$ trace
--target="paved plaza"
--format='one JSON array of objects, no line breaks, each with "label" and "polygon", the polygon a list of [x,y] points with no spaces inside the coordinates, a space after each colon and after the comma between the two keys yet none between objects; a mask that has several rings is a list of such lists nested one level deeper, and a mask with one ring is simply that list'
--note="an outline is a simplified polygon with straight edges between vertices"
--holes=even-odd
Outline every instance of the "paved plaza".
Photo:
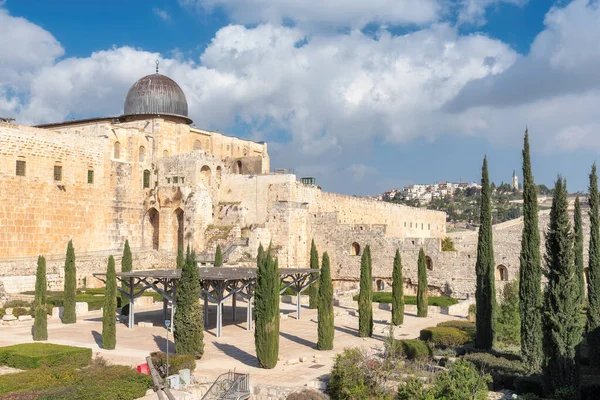
[{"label": "paved plaza", "polygon": [[[205,333],[205,354],[197,363],[195,375],[202,375],[211,380],[230,369],[250,373],[252,383],[282,386],[301,386],[330,371],[334,355],[347,347],[381,347],[386,334],[391,312],[374,308],[374,338],[357,337],[358,318],[355,308],[335,307],[335,348],[331,351],[320,351],[316,350],[317,330],[317,311],[303,307],[301,319],[296,321],[295,305],[281,303],[282,314],[280,329],[280,360],[275,369],[267,370],[258,368],[255,353],[253,331],[247,331],[245,321],[245,303],[238,301],[237,322],[231,320],[232,310],[230,305],[224,307],[223,337],[217,338],[215,332],[215,305],[209,308],[210,323]],[[118,324],[116,350],[108,351],[100,349],[102,325],[102,315],[100,311],[91,312],[83,317],[79,317],[77,325],[65,325],[56,319],[50,319],[48,326],[49,342],[91,348],[93,352],[114,363],[134,366],[144,362],[151,351],[166,350],[166,329],[161,326],[163,317],[162,306],[157,305],[151,308],[137,309],[135,322],[153,322],[155,326],[127,328],[125,323]],[[440,322],[457,318],[449,315],[434,314],[427,318],[418,318],[413,314],[406,313],[403,327],[394,329],[396,338],[416,338],[422,328],[434,326]],[[0,326],[0,346],[31,342],[32,323],[21,322],[15,327]],[[172,335],[168,348],[173,349]],[[305,358],[306,362],[298,362],[300,358]]]}]

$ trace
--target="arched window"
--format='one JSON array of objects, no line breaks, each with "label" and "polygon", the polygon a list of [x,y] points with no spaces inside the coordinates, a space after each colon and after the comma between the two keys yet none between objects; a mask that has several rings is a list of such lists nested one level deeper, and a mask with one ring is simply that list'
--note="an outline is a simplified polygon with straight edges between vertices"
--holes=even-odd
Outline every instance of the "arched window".
[{"label": "arched window", "polygon": [[385,284],[382,279],[378,279],[376,282],[377,291],[383,291],[385,288]]},{"label": "arched window", "polygon": [[201,169],[201,173],[203,182],[207,187],[210,186],[211,182],[211,172],[210,167],[209,167],[205,165]]},{"label": "arched window", "polygon": [[428,256],[425,257],[426,265],[427,270],[432,271],[433,271],[433,263],[430,257]]},{"label": "arched window", "polygon": [[139,162],[144,162],[145,158],[145,148],[144,146],[140,146],[139,149]]},{"label": "arched window", "polygon": [[160,221],[159,212],[155,208],[151,208],[147,213],[145,218],[144,235],[144,243],[149,249],[150,245],[154,250],[159,250],[160,226]]},{"label": "arched window", "polygon": [[198,150],[202,149],[201,144],[202,143],[198,140],[195,140],[193,148],[193,150]]},{"label": "arched window", "polygon": [[120,141],[119,143],[118,141],[114,143],[114,156],[113,154],[114,159],[120,159]]},{"label": "arched window", "polygon": [[150,186],[150,171],[148,170],[144,170],[143,173],[143,188],[149,188]]},{"label": "arched window", "polygon": [[501,264],[496,267],[496,270],[495,279],[501,281],[508,281],[508,273],[507,268],[503,265]]},{"label": "arched window", "polygon": [[242,162],[238,160],[236,164],[236,172],[237,174],[241,174],[242,172]]},{"label": "arched window", "polygon": [[356,256],[360,255],[360,246],[358,243],[354,242],[353,244],[352,242],[350,254],[354,256]]},{"label": "arched window", "polygon": [[169,156],[169,152],[166,150],[164,150],[163,153],[163,157],[167,157]]}]

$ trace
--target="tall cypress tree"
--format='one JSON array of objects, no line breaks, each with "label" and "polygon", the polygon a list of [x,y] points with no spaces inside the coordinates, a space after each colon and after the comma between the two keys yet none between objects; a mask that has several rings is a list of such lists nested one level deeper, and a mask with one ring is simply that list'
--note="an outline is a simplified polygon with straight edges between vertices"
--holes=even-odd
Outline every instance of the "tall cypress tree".
[{"label": "tall cypress tree", "polygon": [[575,240],[574,251],[574,257],[576,276],[578,283],[578,289],[579,303],[583,306],[585,299],[584,261],[584,235],[581,208],[579,196],[577,196],[575,200],[574,223],[574,236]]},{"label": "tall cypress tree", "polygon": [[103,349],[110,350],[114,349],[116,345],[116,313],[117,303],[116,305],[117,287],[116,274],[114,257],[111,255],[108,260],[108,263],[106,277],[106,284],[103,310],[102,331],[102,345]]},{"label": "tall cypress tree", "polygon": [[[177,269],[183,269],[183,268],[185,261],[184,255],[183,252],[183,247],[181,246],[179,247],[178,248],[178,252],[176,260],[176,265]],[[188,247],[188,254],[189,252],[189,245]]]},{"label": "tall cypress tree", "polygon": [[417,317],[427,317],[428,313],[428,291],[427,274],[425,254],[422,247],[419,252],[418,261],[418,278],[417,301]]},{"label": "tall cypress tree", "polygon": [[478,240],[476,267],[476,331],[475,346],[482,349],[491,349],[494,341],[494,332],[496,300],[494,274],[494,260],[492,226],[491,199],[491,193],[488,172],[487,158],[485,156],[482,167],[480,221]]},{"label": "tall cypress tree", "polygon": [[[132,254],[128,240],[126,239],[123,252],[121,263],[121,272],[131,272],[133,269],[132,258]],[[128,304],[129,300],[125,297],[121,297],[121,305],[122,307]],[[128,290],[126,285],[123,281],[122,286],[122,290],[126,291]]]},{"label": "tall cypress tree", "polygon": [[573,247],[573,239],[569,217],[566,183],[560,176],[556,183],[550,217],[550,221],[546,235],[546,251],[545,260],[547,268],[548,283],[546,288],[544,301],[543,336],[543,348],[545,359],[543,370],[546,381],[546,386],[551,394],[558,389],[571,388],[578,392],[580,379],[579,372],[579,365],[576,361],[576,347],[580,343],[582,334],[578,317],[580,312],[578,280],[576,276]]},{"label": "tall cypress tree", "polygon": [[541,308],[542,304],[541,283],[542,270],[541,266],[540,239],[538,219],[537,189],[535,185],[531,167],[530,153],[528,133],[526,129],[522,154],[523,160],[523,218],[524,222],[522,234],[519,277],[519,306],[521,326],[521,352],[524,365],[530,372],[540,371],[543,356],[542,351],[542,335]]},{"label": "tall cypress tree", "polygon": [[370,247],[368,244],[364,249],[361,261],[360,288],[358,304],[359,308],[359,337],[371,337],[373,333],[373,319],[372,300],[373,296],[372,287],[372,271],[371,262]]},{"label": "tall cypress tree", "polygon": [[64,308],[62,320],[62,323],[66,324],[75,323],[76,321],[76,275],[75,254],[73,245],[71,239],[68,244],[68,245],[64,270],[65,275],[64,280]]},{"label": "tall cypress tree", "polygon": [[190,251],[188,246],[188,248],[182,269],[180,282],[177,293],[175,313],[173,317],[175,349],[178,354],[191,354],[197,359],[202,357],[204,351],[203,312],[200,302],[201,291],[199,273],[195,258],[195,253]]},{"label": "tall cypress tree", "polygon": [[333,289],[330,270],[330,260],[326,251],[323,255],[319,286],[318,319],[318,337],[317,348],[320,350],[332,350],[334,342],[334,321],[333,298]]},{"label": "tall cypress tree", "polygon": [[590,350],[590,363],[595,366],[600,366],[600,226],[599,203],[598,180],[596,168],[596,163],[594,163],[590,172],[589,199],[590,234],[589,251],[588,276],[587,286],[588,292],[588,303],[586,329],[587,333],[587,339]]},{"label": "tall cypress tree", "polygon": [[46,296],[47,285],[46,274],[46,262],[44,256],[39,256],[38,259],[36,275],[35,294],[34,306],[35,316],[33,331],[33,340],[36,341],[48,340],[47,325]]},{"label": "tall cypress tree", "polygon": [[215,256],[214,267],[220,267],[223,265],[223,261],[222,252],[220,245],[217,245],[216,250]]},{"label": "tall cypress tree", "polygon": [[255,313],[256,317],[255,332],[255,346],[260,368],[273,369],[277,363],[279,351],[279,336],[280,314],[279,302],[280,278],[277,260],[271,256],[271,249],[270,245],[267,252],[263,252],[262,245],[259,248],[258,267],[255,292]]},{"label": "tall cypress tree", "polygon": [[[309,309],[317,309],[320,299],[319,290],[319,280],[315,280],[315,281],[309,288]],[[310,259],[310,269],[319,269],[319,258],[317,250],[313,239],[311,244]],[[314,273],[311,278],[315,279],[319,277],[319,273]]]},{"label": "tall cypress tree", "polygon": [[392,324],[398,326],[403,324],[404,316],[404,303],[403,284],[402,263],[399,250],[397,249],[393,262],[392,303]]}]

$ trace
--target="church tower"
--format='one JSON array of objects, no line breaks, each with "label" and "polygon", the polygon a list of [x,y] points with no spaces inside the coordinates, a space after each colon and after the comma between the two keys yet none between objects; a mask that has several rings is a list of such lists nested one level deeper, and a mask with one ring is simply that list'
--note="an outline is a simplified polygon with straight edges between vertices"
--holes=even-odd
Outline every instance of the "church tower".
[{"label": "church tower", "polygon": [[519,190],[519,187],[518,178],[515,170],[513,170],[512,183],[512,185],[513,189],[518,190]]}]

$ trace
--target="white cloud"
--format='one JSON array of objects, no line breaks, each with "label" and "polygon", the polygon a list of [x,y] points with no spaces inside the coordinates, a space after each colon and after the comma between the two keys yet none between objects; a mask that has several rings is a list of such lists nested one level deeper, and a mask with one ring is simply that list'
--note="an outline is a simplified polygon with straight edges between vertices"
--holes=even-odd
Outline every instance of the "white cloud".
[{"label": "white cloud", "polygon": [[457,24],[466,24],[483,25],[486,21],[486,13],[489,7],[498,7],[503,4],[509,4],[521,7],[525,5],[529,0],[461,0],[459,3],[459,8],[457,20]]},{"label": "white cloud", "polygon": [[209,11],[219,7],[225,10],[235,22],[244,24],[269,23],[279,24],[287,20],[292,20],[303,27],[342,27],[361,28],[370,23],[403,25],[408,24],[415,24],[420,25],[430,23],[438,20],[443,10],[440,0],[270,0],[178,0],[182,5],[193,6]]},{"label": "white cloud", "polygon": [[163,20],[163,21],[167,22],[171,20],[171,17],[169,13],[165,10],[155,7],[153,9],[153,13]]}]

